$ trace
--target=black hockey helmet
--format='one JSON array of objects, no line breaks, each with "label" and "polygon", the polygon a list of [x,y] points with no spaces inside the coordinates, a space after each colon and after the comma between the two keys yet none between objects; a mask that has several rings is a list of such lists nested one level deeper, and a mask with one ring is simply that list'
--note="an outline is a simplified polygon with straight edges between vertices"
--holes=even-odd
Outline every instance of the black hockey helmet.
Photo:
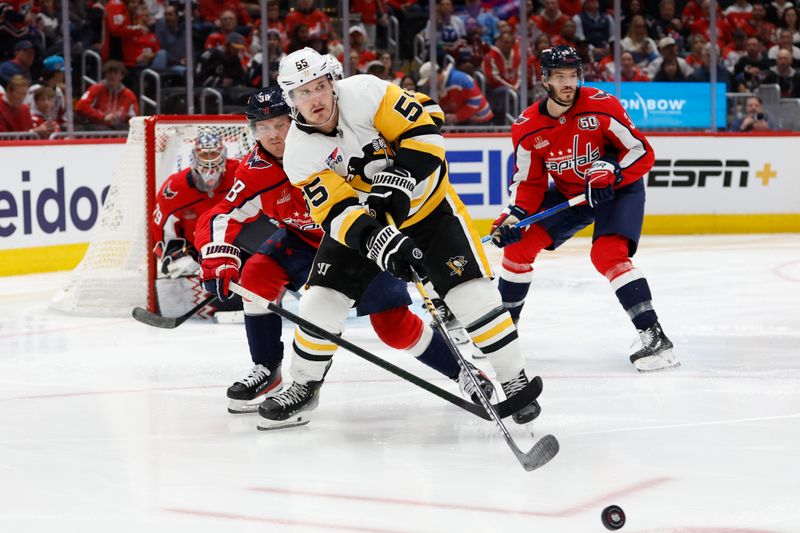
[{"label": "black hockey helmet", "polygon": [[548,77],[553,69],[560,68],[573,68],[577,69],[579,79],[582,79],[582,61],[575,48],[565,45],[561,45],[543,50],[540,57],[541,71],[542,78]]},{"label": "black hockey helmet", "polygon": [[288,105],[285,101],[280,87],[278,85],[260,89],[260,90],[249,97],[245,113],[247,119],[251,126],[257,122],[290,114],[290,109]]}]

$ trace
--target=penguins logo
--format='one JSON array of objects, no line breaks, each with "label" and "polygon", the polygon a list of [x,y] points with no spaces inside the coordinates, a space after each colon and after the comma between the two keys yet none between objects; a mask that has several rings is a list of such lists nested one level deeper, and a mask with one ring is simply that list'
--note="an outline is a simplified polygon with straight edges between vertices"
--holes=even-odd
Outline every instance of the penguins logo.
[{"label": "penguins logo", "polygon": [[450,275],[455,275],[462,276],[466,266],[467,260],[462,256],[456,256],[449,259],[446,264],[452,271]]}]

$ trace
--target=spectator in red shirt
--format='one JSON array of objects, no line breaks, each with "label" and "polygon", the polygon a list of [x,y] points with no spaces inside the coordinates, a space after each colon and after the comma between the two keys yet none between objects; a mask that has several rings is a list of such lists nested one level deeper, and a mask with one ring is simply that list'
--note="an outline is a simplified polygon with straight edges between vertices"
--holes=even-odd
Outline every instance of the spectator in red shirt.
[{"label": "spectator in red shirt", "polygon": [[520,83],[520,74],[521,56],[513,34],[509,32],[502,32],[498,38],[495,46],[491,46],[484,59],[484,72],[486,76],[487,91],[496,123],[502,124],[505,118],[506,110],[506,98],[509,91],[518,91]]},{"label": "spectator in red shirt", "polygon": [[[643,74],[635,64],[633,54],[628,51],[624,51],[620,57],[620,80],[626,82],[630,81],[641,82],[646,82],[651,80],[646,74]],[[616,77],[613,63],[609,63],[607,67],[607,77],[608,81],[615,81]]]},{"label": "spectator in red shirt", "polygon": [[164,70],[167,66],[167,52],[161,49],[159,41],[155,33],[149,30],[150,18],[149,8],[144,4],[139,4],[134,13],[134,19],[138,27],[144,28],[144,31],[137,34],[128,35],[122,38],[123,52],[123,64],[129,68],[142,68],[149,67],[158,70]]},{"label": "spectator in red shirt", "polygon": [[[710,41],[710,18],[711,0],[703,0],[702,4],[703,16],[697,19],[689,27],[690,34],[700,34],[704,36],[707,41]],[[731,41],[731,28],[718,5],[714,4],[717,11],[717,39],[718,47],[721,48]]]},{"label": "spectator in red shirt", "polygon": [[23,103],[29,89],[29,81],[21,75],[14,75],[7,84],[5,88],[5,93],[0,100],[0,132],[32,132],[37,134],[42,138],[47,138],[56,128],[55,122],[51,120],[45,122],[38,126],[34,126],[29,107]]},{"label": "spectator in red shirt", "polygon": [[278,32],[281,48],[284,52],[287,48],[289,43],[289,35],[286,27],[280,15],[280,6],[278,0],[271,0],[268,4],[267,14],[268,22],[268,30],[274,30]]},{"label": "spectator in red shirt", "polygon": [[573,17],[581,12],[583,4],[585,0],[559,0],[558,4],[561,11],[566,15],[570,17]]},{"label": "spectator in red shirt", "polygon": [[114,60],[110,60],[103,65],[104,79],[90,86],[86,93],[76,103],[75,110],[78,117],[91,129],[128,129],[128,119],[139,114],[139,108],[137,99],[134,93],[122,84],[122,80],[127,74],[127,70],[121,62]]},{"label": "spectator in red shirt", "polygon": [[349,27],[350,46],[350,50],[358,53],[358,71],[366,72],[367,64],[377,59],[377,54],[374,48],[369,41],[367,33],[364,27],[358,23]]},{"label": "spectator in red shirt", "polygon": [[560,33],[563,25],[570,18],[560,11],[558,4],[558,0],[543,0],[544,7],[540,14],[534,17],[535,22],[540,31],[546,33],[552,37]]},{"label": "spectator in red shirt", "polygon": [[576,41],[576,23],[571,19],[564,22],[561,32],[558,35],[554,36],[552,41],[554,46],[561,45],[569,46],[574,48]]},{"label": "spectator in red shirt", "polygon": [[219,25],[216,31],[212,32],[206,39],[203,48],[207,50],[221,46],[224,46],[226,36],[231,33],[237,32],[237,16],[235,12],[231,10],[225,10],[220,14],[219,21]]},{"label": "spectator in red shirt", "polygon": [[298,0],[296,10],[289,13],[285,18],[285,23],[288,34],[292,34],[296,26],[301,23],[307,25],[311,39],[321,39],[326,46],[328,41],[338,39],[328,16],[319,9],[314,7],[314,0]]},{"label": "spectator in red shirt", "polygon": [[357,13],[361,15],[361,23],[365,28],[370,43],[376,44],[376,29],[378,24],[384,26],[388,26],[388,10],[385,0],[353,0],[350,4],[350,9],[352,13]]},{"label": "spectator in red shirt", "polygon": [[124,59],[123,39],[134,37],[147,33],[148,28],[132,23],[135,13],[142,1],[138,0],[110,0],[106,6],[105,27],[101,55],[104,60],[111,58],[116,59]]},{"label": "spectator in red shirt", "polygon": [[242,25],[248,25],[253,22],[247,10],[242,4],[240,0],[198,0],[198,5],[200,17],[206,22],[219,26],[221,16],[224,11],[229,10],[233,11]]},{"label": "spectator in red shirt", "polygon": [[765,6],[759,2],[753,5],[752,15],[748,24],[742,28],[747,32],[749,36],[754,36],[767,46],[774,44],[775,30],[776,26],[766,20],[767,11]]},{"label": "spectator in red shirt", "polygon": [[723,12],[729,25],[733,30],[741,28],[744,28],[749,25],[749,21],[752,16],[753,6],[748,0],[736,0],[734,4],[727,7]]}]

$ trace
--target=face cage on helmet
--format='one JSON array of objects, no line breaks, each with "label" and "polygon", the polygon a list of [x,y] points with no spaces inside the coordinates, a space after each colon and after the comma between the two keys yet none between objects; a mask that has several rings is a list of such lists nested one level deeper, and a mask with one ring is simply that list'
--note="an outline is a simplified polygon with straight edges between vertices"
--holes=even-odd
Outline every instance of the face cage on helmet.
[{"label": "face cage on helmet", "polygon": [[[208,192],[216,189],[224,172],[226,161],[226,148],[223,146],[218,152],[217,149],[193,149],[193,157],[192,174],[195,185],[201,192]],[[210,158],[200,157],[204,155],[213,155]]]}]

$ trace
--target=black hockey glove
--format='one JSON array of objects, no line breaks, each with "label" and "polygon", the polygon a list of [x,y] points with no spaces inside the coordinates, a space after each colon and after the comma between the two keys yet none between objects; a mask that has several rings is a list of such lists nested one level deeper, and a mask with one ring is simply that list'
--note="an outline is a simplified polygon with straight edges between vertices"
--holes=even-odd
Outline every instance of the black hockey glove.
[{"label": "black hockey glove", "polygon": [[177,238],[165,242],[159,242],[154,249],[154,253],[160,258],[160,269],[161,273],[172,279],[175,279],[196,274],[199,268],[197,261],[197,252],[184,238]]},{"label": "black hockey glove", "polygon": [[517,227],[516,224],[530,215],[524,210],[516,205],[512,205],[502,211],[500,215],[493,223],[490,234],[493,242],[496,246],[501,248],[519,241],[522,239],[522,228]]},{"label": "black hockey glove", "polygon": [[380,268],[405,281],[413,281],[412,268],[415,268],[421,276],[423,261],[423,253],[410,238],[399,232],[396,227],[390,225],[374,230],[367,240],[365,256],[377,263]]},{"label": "black hockey glove", "polygon": [[413,190],[417,183],[409,171],[398,167],[389,167],[384,170],[375,174],[372,179],[372,185],[366,201],[369,212],[382,224],[387,224],[386,213],[390,214],[393,218],[395,225],[400,225],[408,217]]}]

